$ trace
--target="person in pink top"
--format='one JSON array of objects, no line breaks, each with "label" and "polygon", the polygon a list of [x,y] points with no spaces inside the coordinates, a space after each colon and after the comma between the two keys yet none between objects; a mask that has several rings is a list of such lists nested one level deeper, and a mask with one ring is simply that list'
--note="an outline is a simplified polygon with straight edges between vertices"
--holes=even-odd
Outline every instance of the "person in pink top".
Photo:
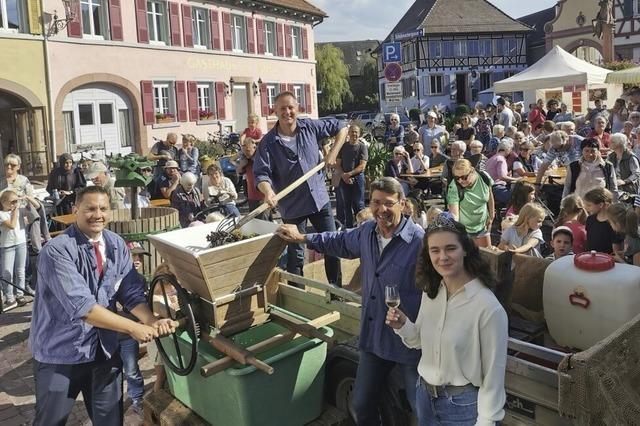
[{"label": "person in pink top", "polygon": [[504,205],[508,204],[511,198],[511,192],[507,185],[510,183],[519,182],[523,178],[515,178],[509,175],[508,169],[507,158],[511,152],[513,146],[511,142],[503,139],[498,145],[496,154],[487,160],[486,165],[486,171],[494,181],[493,189],[493,194],[496,202]]},{"label": "person in pink top", "polygon": [[565,226],[572,230],[573,236],[573,252],[576,254],[586,251],[586,247],[587,235],[585,226],[587,218],[587,213],[584,207],[583,201],[578,195],[572,194],[563,199],[561,203],[561,209],[554,227]]}]

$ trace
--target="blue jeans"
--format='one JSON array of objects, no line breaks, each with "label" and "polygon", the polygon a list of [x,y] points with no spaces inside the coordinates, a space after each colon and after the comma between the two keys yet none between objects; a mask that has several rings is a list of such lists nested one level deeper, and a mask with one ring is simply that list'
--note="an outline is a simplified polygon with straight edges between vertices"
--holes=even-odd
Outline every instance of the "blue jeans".
[{"label": "blue jeans", "polygon": [[[304,217],[283,219],[284,224],[295,224],[301,233],[306,233],[305,226],[308,218],[316,232],[335,231],[335,224],[331,207],[329,202],[317,212]],[[290,243],[287,247],[287,271],[294,274],[301,276],[303,275],[304,258],[304,249],[302,244]],[[325,255],[324,259],[325,271],[329,283],[341,286],[341,276],[340,261],[337,257]]]},{"label": "blue jeans", "polygon": [[345,215],[345,226],[352,229],[355,225],[355,215],[361,210],[365,208],[364,198],[365,188],[365,182],[364,175],[361,173],[352,178],[353,182],[352,184],[347,184],[341,179],[339,186],[339,191],[341,194]]},{"label": "blue jeans", "polygon": [[141,402],[144,392],[144,384],[143,377],[138,364],[139,346],[138,342],[134,338],[128,337],[119,341],[120,347],[120,355],[123,365],[123,372],[127,382],[127,393],[131,400]]},{"label": "blue jeans", "polygon": [[[2,276],[4,280],[14,283],[18,288],[15,288],[8,284],[3,282],[3,289],[5,297],[8,302],[15,300],[15,297],[22,297],[25,286],[25,269],[27,254],[27,246],[25,242],[17,245],[2,248]],[[15,273],[15,282],[14,279],[14,271]]]},{"label": "blue jeans", "polygon": [[369,352],[360,350],[359,359],[352,401],[358,426],[380,425],[379,401],[382,396],[382,389],[388,389],[387,380],[393,368],[397,366],[401,371],[404,382],[405,390],[408,401],[415,413],[416,411],[416,384],[418,379],[417,366],[401,364],[381,358]]},{"label": "blue jeans", "polygon": [[435,426],[454,425],[458,426],[475,425],[477,417],[477,405],[478,389],[470,390],[460,394],[452,396],[446,395],[440,395],[436,398],[432,397],[427,390],[424,383],[421,379],[416,392],[417,412],[419,426]]},{"label": "blue jeans", "polygon": [[230,216],[236,217],[240,216],[240,213],[236,205],[232,203],[227,203],[229,204],[223,204],[222,207],[223,208],[227,215],[232,215]]}]

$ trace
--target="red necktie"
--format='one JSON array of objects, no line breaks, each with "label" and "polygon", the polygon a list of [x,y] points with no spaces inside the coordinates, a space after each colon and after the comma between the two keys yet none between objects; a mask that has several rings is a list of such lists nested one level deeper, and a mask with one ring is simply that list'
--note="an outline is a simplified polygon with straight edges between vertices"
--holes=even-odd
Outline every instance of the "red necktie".
[{"label": "red necktie", "polygon": [[100,244],[99,242],[92,242],[97,262],[97,269],[99,277],[102,277],[103,267],[103,260],[101,252],[99,248]]}]

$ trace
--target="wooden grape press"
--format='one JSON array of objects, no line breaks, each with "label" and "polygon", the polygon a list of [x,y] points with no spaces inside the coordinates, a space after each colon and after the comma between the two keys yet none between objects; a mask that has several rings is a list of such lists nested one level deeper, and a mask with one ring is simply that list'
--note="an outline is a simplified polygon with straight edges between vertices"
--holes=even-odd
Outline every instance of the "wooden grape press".
[{"label": "wooden grape press", "polygon": [[175,319],[180,325],[173,335],[155,340],[165,365],[171,394],[213,425],[301,425],[313,420],[322,411],[322,394],[326,353],[333,331],[326,326],[340,317],[338,312],[332,312],[311,320],[268,303],[265,284],[274,270],[286,243],[273,233],[278,226],[274,223],[253,219],[239,229],[248,239],[211,249],[206,237],[220,225],[215,223],[149,236],[150,241],[170,267],[171,273],[156,276],[150,286],[149,303],[156,316]]}]

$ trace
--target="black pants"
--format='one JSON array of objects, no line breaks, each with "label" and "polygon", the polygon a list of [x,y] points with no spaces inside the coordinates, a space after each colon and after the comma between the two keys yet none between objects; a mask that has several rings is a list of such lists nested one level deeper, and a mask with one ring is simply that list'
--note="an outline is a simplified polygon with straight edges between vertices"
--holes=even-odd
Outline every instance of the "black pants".
[{"label": "black pants", "polygon": [[94,426],[119,426],[123,424],[122,361],[116,353],[113,358],[107,360],[101,359],[93,362],[74,365],[41,363],[34,360],[34,374],[36,385],[36,401],[34,425],[50,426],[65,425],[79,393],[82,392],[86,409]]}]

